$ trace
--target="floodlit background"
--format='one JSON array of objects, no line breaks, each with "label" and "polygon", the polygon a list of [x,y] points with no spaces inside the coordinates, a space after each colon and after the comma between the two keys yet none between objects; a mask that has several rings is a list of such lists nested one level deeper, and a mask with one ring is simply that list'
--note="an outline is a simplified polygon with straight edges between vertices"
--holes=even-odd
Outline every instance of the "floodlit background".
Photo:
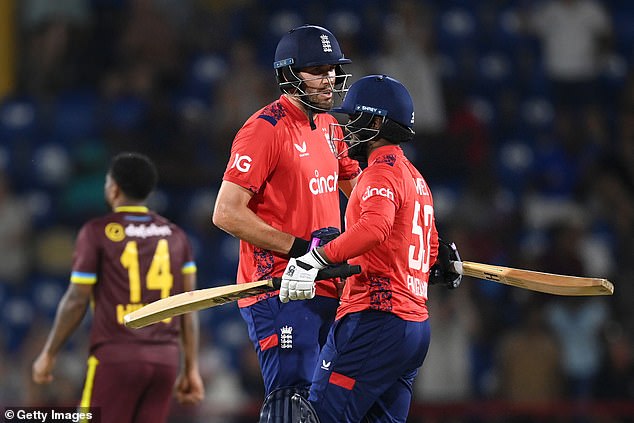
[{"label": "floodlit background", "polygon": [[[634,247],[634,2],[627,0],[480,1],[458,0],[321,0],[317,1],[191,0],[0,0],[0,398],[3,405],[74,405],[81,394],[87,351],[88,318],[59,358],[54,385],[42,387],[30,383],[30,367],[50,327],[57,303],[67,285],[74,237],[85,220],[107,211],[103,198],[104,173],[111,155],[123,150],[143,151],[155,160],[160,170],[160,189],[152,198],[152,207],[186,229],[194,244],[201,288],[234,283],[238,242],[211,225],[210,216],[235,132],[252,113],[279,96],[271,65],[276,43],[286,30],[305,23],[324,25],[334,33],[352,64],[353,81],[369,73],[385,73],[402,81],[414,96],[417,139],[403,148],[431,185],[441,237],[456,242],[464,260],[581,276],[605,276],[615,283],[613,298],[566,298],[544,295],[468,278],[456,292],[437,286],[429,289],[433,344],[416,383],[410,422],[535,421],[613,422],[634,416]],[[203,405],[194,409],[173,407],[171,422],[254,422],[263,395],[258,366],[235,304],[201,312],[201,363],[208,393]]]}]

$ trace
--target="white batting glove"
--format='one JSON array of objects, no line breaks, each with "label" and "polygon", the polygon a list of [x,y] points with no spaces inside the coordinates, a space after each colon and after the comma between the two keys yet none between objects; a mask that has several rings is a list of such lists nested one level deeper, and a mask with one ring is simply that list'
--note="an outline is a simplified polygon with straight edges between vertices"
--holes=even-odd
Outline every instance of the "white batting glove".
[{"label": "white batting glove", "polygon": [[282,277],[279,298],[282,303],[286,303],[290,300],[299,300],[312,299],[315,295],[315,281],[318,271],[328,266],[328,264],[324,258],[319,255],[316,250],[312,250],[301,257],[290,259]]}]

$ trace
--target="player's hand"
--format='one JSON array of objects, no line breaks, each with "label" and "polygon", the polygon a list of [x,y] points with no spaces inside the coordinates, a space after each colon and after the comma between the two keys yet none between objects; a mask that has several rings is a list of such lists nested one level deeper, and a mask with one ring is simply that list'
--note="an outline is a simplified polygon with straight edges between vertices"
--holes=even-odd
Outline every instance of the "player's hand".
[{"label": "player's hand", "polygon": [[286,268],[282,277],[279,295],[280,301],[285,303],[291,300],[299,300],[312,299],[315,294],[315,281],[318,271],[328,266],[328,262],[321,256],[317,249],[312,250],[299,258],[291,258]]},{"label": "player's hand", "polygon": [[310,241],[300,238],[296,238],[288,254],[291,257],[296,258],[315,248],[323,246],[340,235],[340,230],[335,227],[326,227],[315,230],[311,234]]},{"label": "player's hand", "polygon": [[189,372],[185,372],[180,374],[176,382],[175,389],[175,394],[177,401],[181,404],[195,405],[203,400],[205,394],[203,381],[198,371],[191,371]]},{"label": "player's hand", "polygon": [[335,227],[326,227],[313,231],[311,234],[311,238],[309,248],[306,250],[309,251],[315,248],[321,247],[338,237],[341,233],[339,229]]},{"label": "player's hand", "polygon": [[460,285],[462,276],[454,271],[450,263],[452,261],[461,261],[456,245],[453,243],[448,243],[440,239],[439,238],[438,257],[436,262],[432,267],[430,271],[429,284],[433,285],[441,283],[446,285],[450,289],[455,289]]},{"label": "player's hand", "polygon": [[55,358],[44,352],[41,352],[34,362],[32,366],[32,378],[35,383],[40,384],[45,384],[49,383],[53,381],[52,371],[54,367],[55,362]]}]

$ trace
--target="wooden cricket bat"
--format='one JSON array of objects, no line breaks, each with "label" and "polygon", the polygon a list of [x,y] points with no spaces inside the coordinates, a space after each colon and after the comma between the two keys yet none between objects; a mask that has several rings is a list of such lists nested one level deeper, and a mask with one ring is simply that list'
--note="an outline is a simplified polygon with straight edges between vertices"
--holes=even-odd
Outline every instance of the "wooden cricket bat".
[{"label": "wooden cricket bat", "polygon": [[[159,322],[167,318],[187,313],[230,303],[240,299],[279,289],[280,285],[280,278],[269,279],[239,284],[234,284],[185,292],[161,299],[146,305],[124,316],[124,323],[126,327],[137,329]],[[343,265],[322,269],[317,276],[318,280],[340,277],[346,277],[362,272],[359,265]]]},{"label": "wooden cricket bat", "polygon": [[612,295],[614,291],[614,286],[609,280],[602,278],[579,277],[547,273],[465,261],[453,261],[452,265],[456,273],[534,291],[563,296],[583,296]]}]

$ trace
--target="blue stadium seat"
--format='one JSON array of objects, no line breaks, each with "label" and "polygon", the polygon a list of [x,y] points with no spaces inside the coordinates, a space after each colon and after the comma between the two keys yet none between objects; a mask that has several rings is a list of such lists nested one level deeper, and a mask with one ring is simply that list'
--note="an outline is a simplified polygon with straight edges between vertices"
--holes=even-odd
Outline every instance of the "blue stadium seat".
[{"label": "blue stadium seat", "polygon": [[520,130],[525,130],[532,133],[536,133],[552,129],[554,123],[555,113],[554,107],[550,100],[546,98],[538,96],[525,98],[520,107]]},{"label": "blue stadium seat", "polygon": [[30,169],[29,169],[34,178],[34,187],[41,187],[54,188],[63,186],[69,180],[72,175],[72,168],[73,164],[71,156],[67,148],[63,144],[53,142],[36,147],[33,153]]},{"label": "blue stadium seat", "polygon": [[100,124],[99,115],[99,104],[100,100],[94,92],[87,90],[72,90],[63,93],[58,96],[53,104],[52,117],[50,124],[50,129],[54,137],[61,142],[67,143],[71,145],[84,139],[93,137],[97,135]]},{"label": "blue stadium seat", "polygon": [[126,132],[141,128],[144,124],[148,108],[147,102],[141,98],[131,95],[114,99],[105,105],[105,111],[104,124],[110,129],[117,131]]},{"label": "blue stadium seat", "polygon": [[31,296],[30,301],[38,311],[38,314],[44,314],[50,319],[54,318],[58,304],[65,292],[67,281],[48,277],[44,277],[40,278],[36,278],[32,283]]},{"label": "blue stadium seat", "polygon": [[457,48],[471,45],[475,47],[477,42],[476,37],[478,30],[477,18],[473,12],[466,8],[456,7],[440,12],[437,18],[436,30],[437,43],[440,50],[447,54],[452,54],[451,52]]},{"label": "blue stadium seat", "polygon": [[35,318],[35,312],[33,306],[28,298],[20,296],[12,296],[6,300],[4,306],[1,311],[2,322],[6,329],[6,338],[5,340],[8,351],[15,351],[19,349]]},{"label": "blue stadium seat", "polygon": [[0,145],[18,140],[26,139],[34,136],[38,128],[39,108],[35,101],[31,98],[27,97],[18,97],[12,98],[8,97],[0,106]]},{"label": "blue stadium seat", "polygon": [[480,55],[477,66],[477,74],[475,82],[477,91],[485,95],[513,83],[514,74],[513,63],[511,59],[505,54],[501,52],[491,51]]},{"label": "blue stadium seat", "polygon": [[218,54],[203,54],[194,58],[189,65],[183,86],[183,94],[189,97],[193,97],[203,101],[209,106],[214,96],[216,85],[221,82],[223,78],[229,70],[229,67],[225,57]]},{"label": "blue stadium seat", "polygon": [[521,139],[511,139],[503,142],[497,149],[495,161],[498,178],[502,185],[515,193],[522,193],[526,185],[528,175],[531,173],[534,166],[535,153],[531,144]]}]

